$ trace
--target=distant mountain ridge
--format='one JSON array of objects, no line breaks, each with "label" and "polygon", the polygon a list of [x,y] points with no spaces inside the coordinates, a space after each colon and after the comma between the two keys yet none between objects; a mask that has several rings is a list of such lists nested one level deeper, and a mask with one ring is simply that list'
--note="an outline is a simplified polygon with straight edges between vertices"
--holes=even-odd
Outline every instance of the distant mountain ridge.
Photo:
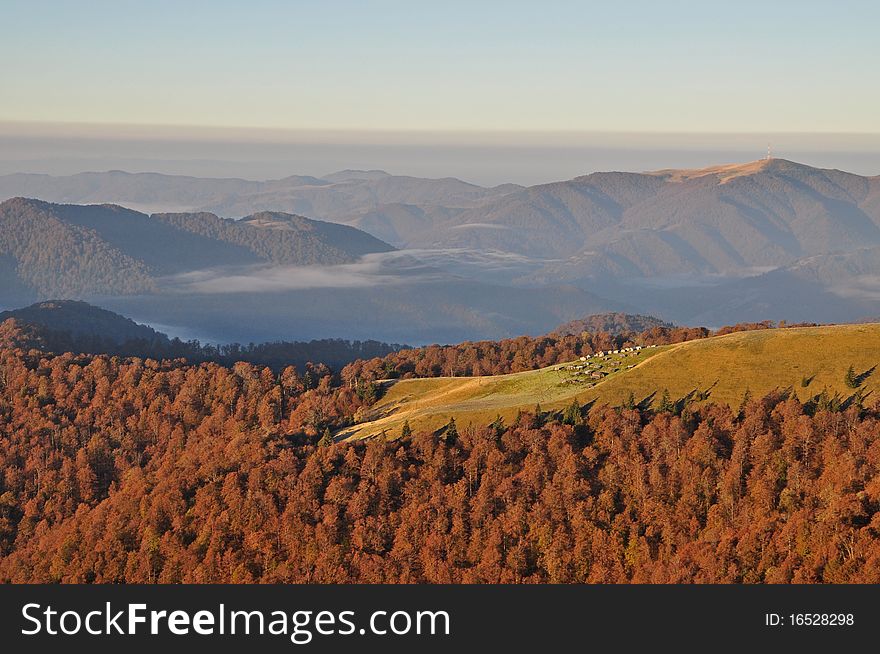
[{"label": "distant mountain ridge", "polygon": [[[228,218],[266,211],[296,214],[358,227],[363,216],[383,214],[387,206],[391,212],[403,209],[432,217],[436,209],[439,223],[445,221],[450,215],[521,188],[512,184],[487,189],[455,178],[429,179],[391,174],[377,170],[364,171],[346,170],[320,177],[295,175],[275,180],[255,181],[233,178],[200,178],[149,173],[127,173],[122,171],[90,172],[64,176],[22,173],[0,176],[0,200],[19,196],[34,197],[51,202],[83,204],[102,203],[118,204],[147,213],[209,212]],[[401,224],[402,233],[397,235],[396,228],[400,223],[390,216],[383,229],[374,235],[395,245],[407,245],[412,238],[411,231]]]},{"label": "distant mountain ridge", "polygon": [[103,172],[86,172],[65,176],[58,176],[30,173],[18,173],[0,176],[0,201],[17,197],[32,197],[55,203],[88,204],[116,203],[146,211],[179,211],[202,206],[215,200],[219,196],[252,192],[259,188],[261,183],[235,178],[202,178],[154,173],[132,173],[116,170]]},{"label": "distant mountain ridge", "polygon": [[147,215],[114,205],[61,205],[16,197],[0,205],[0,307],[20,306],[40,300],[59,299],[87,300],[183,337],[215,342],[306,341],[332,338],[414,343],[445,342],[542,332],[577,315],[626,307],[572,286],[524,289],[468,279],[422,264],[379,240],[352,227],[275,212],[261,212],[234,222],[208,213]]},{"label": "distant mountain ridge", "polygon": [[740,275],[791,264],[799,258],[880,244],[880,178],[812,167],[779,158],[689,170],[663,170],[645,173],[599,172],[563,181],[529,187],[510,185],[485,188],[453,178],[429,179],[389,174],[383,171],[342,171],[322,177],[298,176],[260,182],[235,179],[204,179],[142,173],[86,173],[65,177],[18,175],[0,176],[0,197],[28,194],[46,200],[72,202],[118,202],[126,206],[171,205],[231,218],[266,211],[291,213],[356,226],[395,246],[417,248],[469,248],[509,252],[552,261],[529,281],[576,281],[587,278],[686,275]]},{"label": "distant mountain ridge", "polygon": [[504,249],[533,256],[563,259],[548,266],[543,275],[571,280],[603,276],[642,277],[660,275],[742,274],[759,267],[777,267],[814,254],[880,244],[880,178],[868,178],[838,171],[817,169],[776,158],[737,166],[714,167],[700,171],[661,171],[657,173],[597,173],[565,182],[532,187],[456,216],[456,224],[479,223],[501,229],[460,230],[453,239],[443,238],[446,245],[497,247],[501,238]]},{"label": "distant mountain ridge", "polygon": [[[354,227],[391,246],[407,249],[447,273],[512,289],[576,288],[607,300],[588,307],[648,313],[683,324],[722,325],[746,320],[845,321],[880,313],[880,278],[874,250],[880,251],[880,178],[808,166],[781,158],[695,169],[594,173],[565,181],[526,187],[507,185],[485,188],[452,178],[426,179],[391,174],[380,170],[347,170],[321,177],[300,175],[270,181],[218,180],[113,172],[58,177],[18,175],[0,177],[0,198],[24,187],[45,197],[122,199],[193,209],[185,219],[172,210],[154,213],[149,234],[161,224],[178,235],[167,247],[168,255],[157,254],[146,231],[126,247],[117,247],[109,227],[96,236],[95,223],[71,218],[79,209],[40,217],[41,228],[17,226],[37,246],[21,260],[7,238],[0,234],[0,295],[21,298],[40,288],[38,297],[70,297],[103,291],[114,295],[152,292],[157,274],[173,274],[220,260],[232,265],[345,260],[334,248],[345,235],[332,235],[330,225]],[[81,252],[81,273],[70,275],[68,258],[48,254],[59,250],[44,234],[56,232],[54,220],[62,221],[63,252]],[[297,219],[279,217],[281,211],[326,220],[318,231],[297,227]],[[103,223],[141,225],[127,209],[108,211]],[[218,216],[243,216],[241,227],[260,227],[257,232],[238,230]],[[552,306],[553,315],[584,315],[581,309]],[[550,319],[531,311],[542,320],[524,328],[536,334]],[[348,249],[360,252],[372,249],[365,234],[358,245]],[[289,224],[297,236],[285,236]]]},{"label": "distant mountain ridge", "polygon": [[213,267],[267,263],[288,265],[337,264],[353,262],[366,254],[393,251],[390,245],[354,228],[281,213],[260,213],[238,221],[223,219],[211,214],[156,214],[151,216],[114,205],[60,205],[32,199],[15,198],[0,204],[0,262],[13,273],[0,281],[0,295],[29,289],[37,298],[124,295],[155,292],[157,277]]}]

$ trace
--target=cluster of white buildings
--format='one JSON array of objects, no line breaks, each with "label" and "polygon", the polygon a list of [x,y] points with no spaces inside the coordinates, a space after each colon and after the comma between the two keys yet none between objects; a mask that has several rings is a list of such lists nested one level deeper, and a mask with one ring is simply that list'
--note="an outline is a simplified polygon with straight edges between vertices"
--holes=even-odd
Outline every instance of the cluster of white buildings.
[{"label": "cluster of white buildings", "polygon": [[584,362],[592,358],[604,358],[605,356],[632,353],[640,351],[647,348],[656,348],[656,345],[651,345],[647,346],[636,346],[606,351],[600,351],[593,355],[580,356],[580,361]]},{"label": "cluster of white buildings", "polygon": [[[645,349],[658,347],[655,345],[648,346],[636,346],[613,350],[605,351],[600,351],[594,354],[579,357],[580,363],[558,366],[555,370],[560,371],[566,370],[571,371],[576,375],[586,376],[590,379],[595,380],[600,380],[610,372],[600,369],[602,364],[598,363],[594,364],[599,368],[594,368],[592,364],[586,363],[592,359],[603,359],[611,355],[633,356],[640,351]],[[563,383],[581,383],[578,379],[572,378],[564,381]],[[635,363],[626,367],[627,370],[635,367]],[[621,368],[616,368],[611,372],[617,372]]]}]

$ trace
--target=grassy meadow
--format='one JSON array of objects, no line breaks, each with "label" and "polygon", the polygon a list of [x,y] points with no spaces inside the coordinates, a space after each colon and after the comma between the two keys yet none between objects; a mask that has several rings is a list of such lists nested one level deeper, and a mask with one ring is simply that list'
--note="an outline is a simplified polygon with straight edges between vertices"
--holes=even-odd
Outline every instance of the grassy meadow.
[{"label": "grassy meadow", "polygon": [[[880,362],[880,324],[860,324],[741,332],[718,337],[559,365],[534,371],[497,376],[403,380],[393,384],[379,402],[360,418],[359,423],[336,434],[339,439],[355,439],[373,436],[398,437],[406,420],[413,430],[439,429],[454,417],[459,427],[489,424],[499,416],[509,423],[520,410],[532,411],[537,403],[545,410],[561,410],[575,399],[580,403],[622,405],[631,397],[643,406],[656,406],[665,389],[673,401],[688,397],[694,402],[715,402],[738,406],[747,390],[756,398],[776,389],[789,389],[804,402],[824,391],[847,398],[857,392],[844,381],[851,365],[868,404],[880,400],[880,372],[873,372]],[[605,374],[600,380],[590,377],[594,370]]]}]

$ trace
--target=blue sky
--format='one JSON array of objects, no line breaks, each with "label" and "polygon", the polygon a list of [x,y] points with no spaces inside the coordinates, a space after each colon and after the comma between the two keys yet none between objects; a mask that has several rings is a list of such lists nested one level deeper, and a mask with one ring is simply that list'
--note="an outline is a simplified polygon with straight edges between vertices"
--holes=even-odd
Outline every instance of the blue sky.
[{"label": "blue sky", "polygon": [[3,36],[0,40],[0,120],[262,127],[294,129],[747,132],[880,132],[880,38],[880,2],[743,1],[729,2],[399,2],[395,1],[225,2],[52,2],[7,0],[2,4]]}]

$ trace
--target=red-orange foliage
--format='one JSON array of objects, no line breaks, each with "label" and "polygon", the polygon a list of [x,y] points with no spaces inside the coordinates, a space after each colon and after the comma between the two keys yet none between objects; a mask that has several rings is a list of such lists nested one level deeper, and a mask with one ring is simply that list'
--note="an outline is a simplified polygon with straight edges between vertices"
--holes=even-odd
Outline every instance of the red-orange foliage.
[{"label": "red-orange foliage", "polygon": [[434,345],[396,352],[381,358],[356,361],[344,367],[341,374],[344,380],[376,380],[386,378],[495,375],[537,369],[570,360],[600,351],[639,345],[663,345],[708,337],[711,333],[707,328],[667,327],[655,327],[643,332],[614,335],[605,332],[570,335],[553,334],[536,338],[525,336],[497,341],[467,342],[455,345]]},{"label": "red-orange foliage", "polygon": [[31,582],[790,582],[880,582],[880,410],[853,407],[841,412],[816,411],[778,395],[748,403],[739,416],[726,407],[710,406],[680,415],[598,407],[576,425],[563,425],[553,416],[523,416],[514,426],[459,430],[458,438],[418,433],[408,440],[316,446],[317,437],[302,433],[349,420],[368,394],[357,388],[335,388],[317,367],[306,376],[289,369],[280,375],[243,363],[232,367],[66,355],[52,357],[7,348],[0,351],[0,581]]}]

